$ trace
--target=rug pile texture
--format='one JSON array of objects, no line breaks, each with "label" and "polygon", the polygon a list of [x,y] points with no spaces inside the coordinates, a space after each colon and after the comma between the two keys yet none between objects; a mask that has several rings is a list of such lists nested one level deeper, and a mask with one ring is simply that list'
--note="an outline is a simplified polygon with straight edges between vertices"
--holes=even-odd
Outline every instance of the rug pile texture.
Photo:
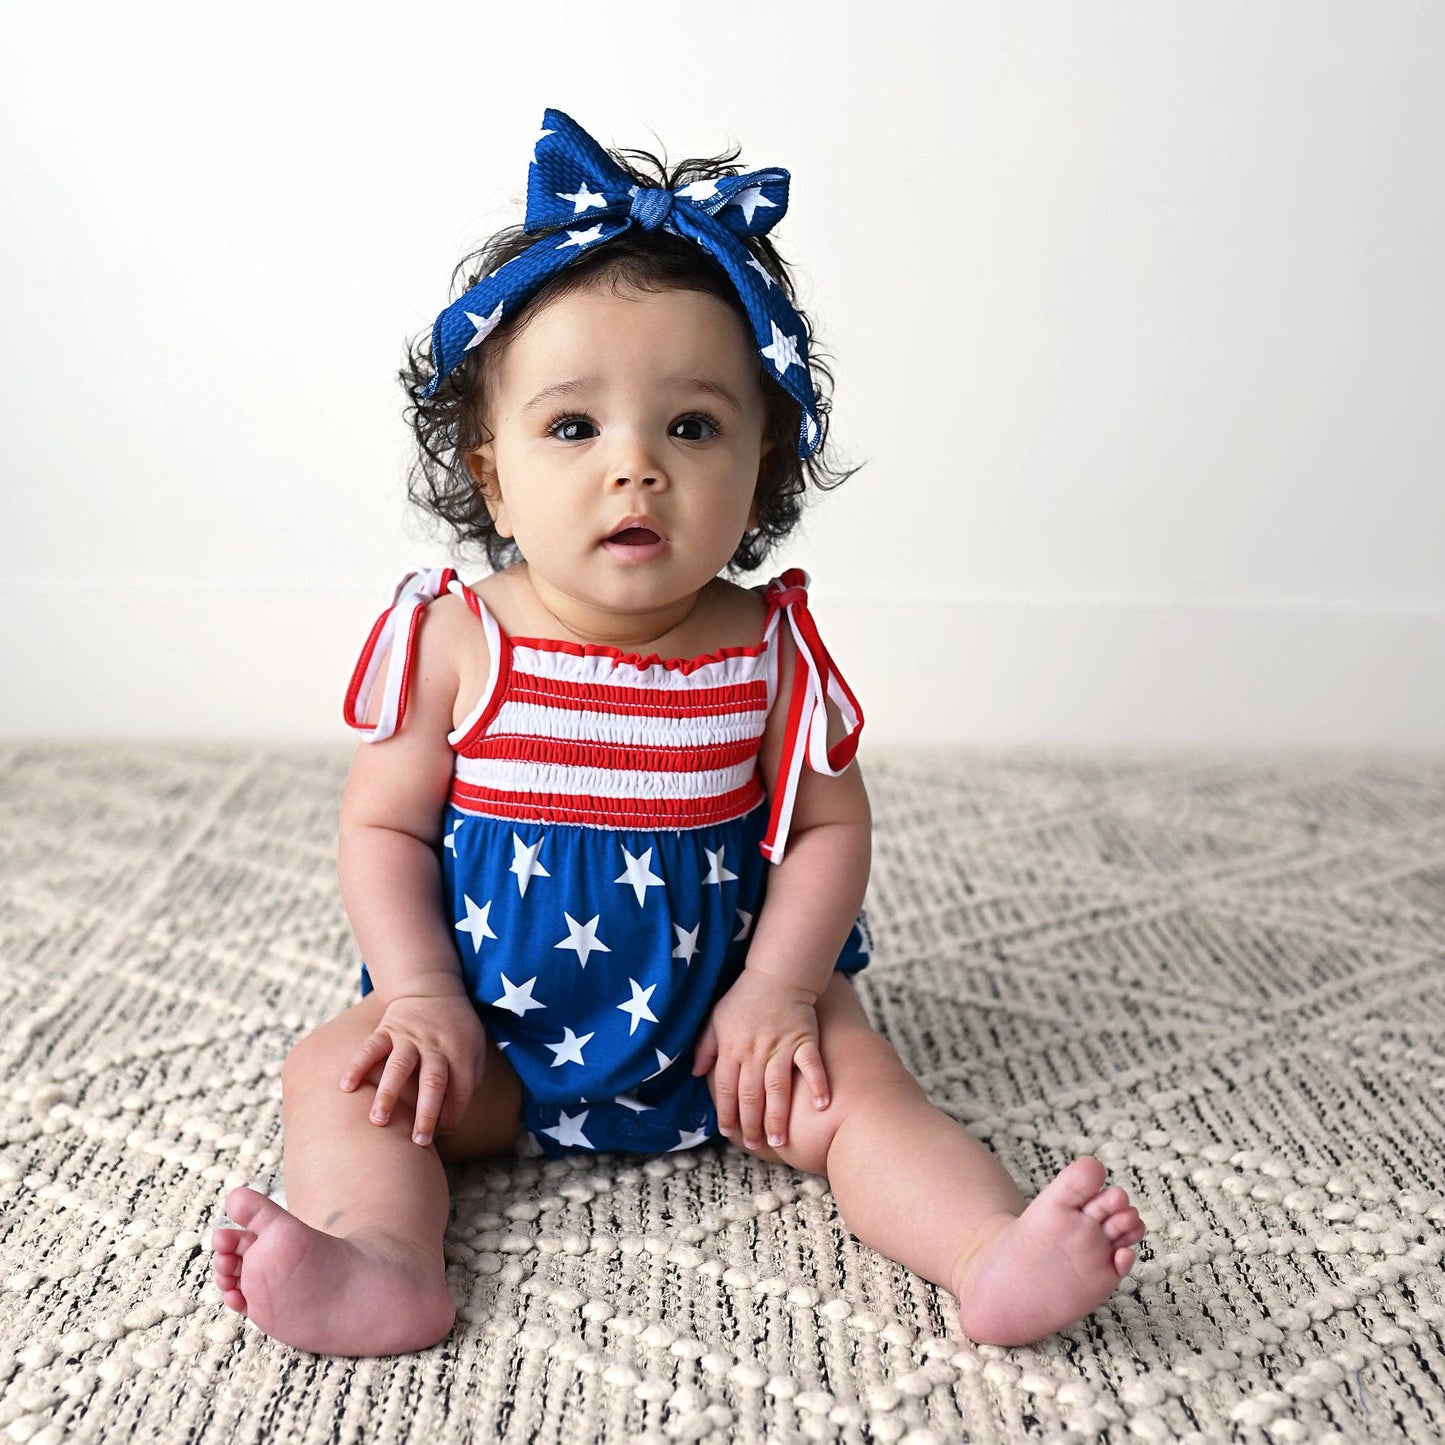
[{"label": "rug pile texture", "polygon": [[761,1163],[726,1145],[659,1157],[501,1158],[455,1169],[446,1256],[460,1319],[444,1343],[410,1358],[324,1359],[277,1344],[223,1305],[211,1281],[209,1239],[231,1186],[280,1187],[280,1065],[296,1040],[355,1000],[359,957],[335,885],[336,814],[351,749],[220,744],[0,743],[0,1431],[6,1441],[282,1442],[685,1441],[1011,1442],[1430,1441],[1445,1433],[1445,758],[1355,754],[1156,754],[863,748],[877,831],[868,905],[876,956],[857,982],[865,1008],[938,1104],[987,1142],[1030,1195],[1076,1154],[1093,1153],[1128,1191],[1150,1230],[1125,1285],[1093,1316],[1030,1348],[975,1346],[961,1333],[950,1297],[852,1239],[823,1180]]}]

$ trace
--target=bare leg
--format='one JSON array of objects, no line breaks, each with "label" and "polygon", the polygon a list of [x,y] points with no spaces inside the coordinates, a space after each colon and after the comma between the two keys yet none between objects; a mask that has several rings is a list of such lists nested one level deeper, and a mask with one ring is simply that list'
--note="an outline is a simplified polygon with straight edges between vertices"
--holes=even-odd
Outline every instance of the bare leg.
[{"label": "bare leg", "polygon": [[[346,1063],[383,1012],[375,992],[306,1038],[288,1057],[283,1076],[287,1210],[247,1187],[230,1192],[226,1212],[244,1228],[216,1230],[214,1273],[226,1304],[250,1316],[263,1331],[299,1348],[334,1355],[384,1355],[422,1349],[446,1336],[455,1320],[455,1306],[446,1285],[442,1242],[450,1205],[442,1154],[436,1146],[419,1146],[410,1139],[415,1092],[414,1077],[385,1127],[370,1122],[369,1110],[382,1067],[378,1062],[361,1088],[343,1093],[338,1082]],[[481,1083],[456,1131],[438,1138],[446,1159],[460,1160],[510,1148],[516,1137],[520,1092],[514,1072],[491,1044]]]},{"label": "bare leg", "polygon": [[961,1327],[974,1341],[1010,1345],[1041,1339],[1088,1314],[1108,1296],[1135,1262],[1130,1246],[1144,1237],[1143,1224],[1121,1188],[1104,1189],[1104,1166],[1088,1155],[1072,1161],[1029,1202],[988,1147],[933,1105],[891,1046],[873,1030],[851,986],[840,974],[818,1000],[820,1045],[833,1096],[828,1110],[816,1111],[796,1075],[785,1146],[749,1148],[752,1155],[827,1175],[843,1219],[858,1239],[948,1290],[959,1299]]}]

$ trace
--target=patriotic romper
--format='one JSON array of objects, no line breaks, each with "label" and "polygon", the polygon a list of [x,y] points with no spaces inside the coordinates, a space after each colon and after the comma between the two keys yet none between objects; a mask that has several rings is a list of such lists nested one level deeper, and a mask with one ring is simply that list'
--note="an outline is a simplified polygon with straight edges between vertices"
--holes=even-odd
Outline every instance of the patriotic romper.
[{"label": "patriotic romper", "polygon": [[[484,1025],[523,1085],[522,1125],[547,1157],[603,1148],[653,1153],[697,1147],[719,1133],[706,1077],[691,1075],[695,1045],[713,1007],[740,974],[767,882],[768,861],[781,862],[802,764],[836,777],[852,761],[863,720],[856,701],[823,647],[807,607],[808,574],[793,568],[768,584],[764,640],[687,659],[664,660],[601,646],[505,635],[480,598],[449,567],[409,571],[371,632],[351,677],[343,715],[365,741],[382,741],[400,727],[406,706],[416,631],[424,607],[444,592],[461,596],[486,631],[492,673],[474,712],[449,737],[456,756],[440,851],[445,903],[452,911],[465,982]],[[778,633],[785,617],[798,644],[785,745],[771,807],[762,786],[757,754],[778,686]],[[866,918],[860,913],[835,967],[852,974],[870,961]],[[383,651],[396,638],[403,665],[388,665],[380,716],[373,729],[364,724]],[[828,750],[825,696],[834,699],[849,727],[843,740]],[[373,987],[363,962],[362,997]]]}]

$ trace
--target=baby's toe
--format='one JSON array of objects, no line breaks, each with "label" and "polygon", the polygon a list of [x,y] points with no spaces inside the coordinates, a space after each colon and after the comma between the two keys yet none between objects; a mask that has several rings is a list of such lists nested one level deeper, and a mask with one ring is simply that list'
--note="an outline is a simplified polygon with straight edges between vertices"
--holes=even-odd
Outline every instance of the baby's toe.
[{"label": "baby's toe", "polygon": [[1129,1229],[1113,1242],[1118,1246],[1129,1246],[1137,1244],[1143,1240],[1147,1232],[1146,1226],[1141,1221]]},{"label": "baby's toe", "polygon": [[223,1227],[214,1230],[211,1241],[213,1250],[219,1254],[241,1255],[248,1245],[256,1236],[247,1231]]},{"label": "baby's toe", "polygon": [[1097,1197],[1106,1177],[1104,1165],[1092,1156],[1081,1156],[1065,1166],[1045,1188],[1045,1192],[1050,1191],[1055,1207],[1061,1205],[1084,1208]]},{"label": "baby's toe", "polygon": [[1128,1195],[1120,1186],[1112,1186],[1099,1192],[1083,1206],[1083,1212],[1093,1219],[1102,1223],[1110,1216],[1116,1214],[1128,1205]]},{"label": "baby's toe", "polygon": [[1136,1210],[1130,1208],[1119,1211],[1102,1221],[1102,1229],[1110,1242],[1128,1244],[1136,1241],[1125,1237],[1138,1231],[1137,1237],[1142,1238],[1143,1231],[1140,1216]]},{"label": "baby's toe", "polygon": [[1125,1248],[1115,1250],[1112,1261],[1114,1270],[1121,1278],[1127,1274],[1133,1266],[1136,1258],[1133,1250]]},{"label": "baby's toe", "polygon": [[241,1314],[247,1314],[247,1303],[244,1295],[239,1288],[221,1286],[220,1291],[223,1302],[227,1307]]}]

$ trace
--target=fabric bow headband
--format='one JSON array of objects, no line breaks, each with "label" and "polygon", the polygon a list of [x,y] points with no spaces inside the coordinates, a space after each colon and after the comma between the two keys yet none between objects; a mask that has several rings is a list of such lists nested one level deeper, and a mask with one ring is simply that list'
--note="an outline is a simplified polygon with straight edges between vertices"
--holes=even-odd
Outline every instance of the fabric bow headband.
[{"label": "fabric bow headband", "polygon": [[525,233],[552,232],[483,278],[439,315],[432,330],[434,376],[420,394],[425,398],[513,311],[549,278],[590,249],[621,234],[634,223],[649,231],[661,227],[694,243],[722,264],[745,308],[761,355],[775,379],[802,407],[798,456],[805,459],[816,450],[820,436],[816,398],[809,369],[806,328],[776,281],[737,238],[767,233],[787,211],[790,172],[781,168],[758,170],[740,176],[695,182],[675,190],[637,186],[578,123],[558,110],[546,109],[529,170]]}]

